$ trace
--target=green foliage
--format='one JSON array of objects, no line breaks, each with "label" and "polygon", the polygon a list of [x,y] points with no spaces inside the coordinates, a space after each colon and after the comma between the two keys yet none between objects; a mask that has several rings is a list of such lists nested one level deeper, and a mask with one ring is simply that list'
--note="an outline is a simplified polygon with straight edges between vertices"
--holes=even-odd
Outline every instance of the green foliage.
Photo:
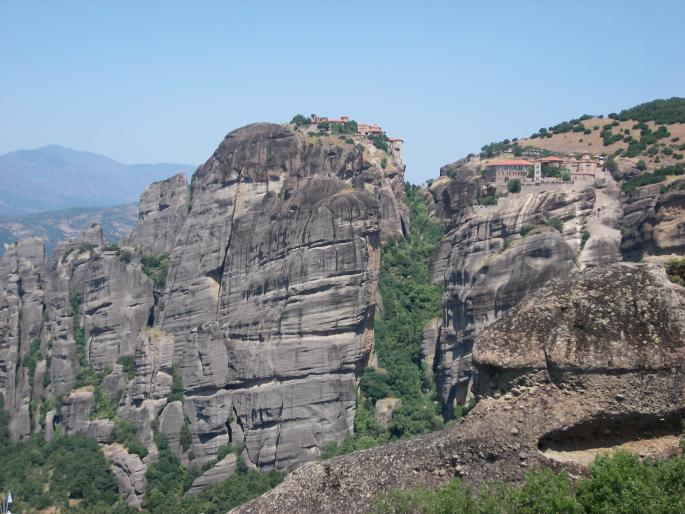
[{"label": "green foliage", "polygon": [[304,115],[298,114],[292,118],[291,123],[292,124],[296,125],[298,127],[311,125],[311,118],[303,116]]},{"label": "green foliage", "polygon": [[100,505],[107,510],[118,502],[116,482],[108,469],[107,463],[96,442],[83,435],[56,437],[48,444],[38,434],[22,444],[14,444],[9,441],[6,428],[7,420],[4,410],[0,409],[0,490],[12,490],[14,501],[13,510],[20,512],[42,510],[52,506],[60,507],[64,512],[67,508],[67,501],[71,499],[80,500],[80,507],[98,509]]},{"label": "green foliage", "polygon": [[[410,212],[409,232],[404,239],[388,242],[381,248],[381,267],[379,285],[384,307],[382,313],[377,313],[374,322],[377,358],[381,369],[368,368],[364,371],[360,383],[361,397],[357,404],[354,435],[339,445],[332,443],[324,447],[321,457],[326,458],[377,445],[389,440],[434,430],[443,426],[434,399],[435,393],[434,386],[427,378],[420,359],[420,345],[423,328],[430,319],[440,314],[442,293],[439,287],[430,284],[427,260],[433,253],[442,236],[442,225],[439,220],[429,216],[419,187],[405,183],[406,203]],[[395,397],[402,400],[402,405],[394,413],[390,425],[387,430],[374,419],[373,412],[375,401],[386,397]]]},{"label": "green foliage", "polygon": [[565,170],[561,172],[561,177],[562,181],[566,182],[570,182],[571,180],[571,174],[566,170]]},{"label": "green foliage", "polygon": [[[190,429],[190,424],[188,418],[184,416],[184,422],[180,434],[180,443],[181,447],[184,452],[188,450],[191,446],[192,440]],[[222,456],[218,458],[223,458]]]},{"label": "green foliage", "polygon": [[131,252],[127,250],[121,250],[118,254],[119,259],[126,264],[129,264],[132,260],[133,256]]},{"label": "green foliage", "polygon": [[217,453],[217,457],[216,458],[217,462],[223,459],[228,455],[234,453],[235,450],[231,443],[226,444],[226,445],[219,449]]},{"label": "green foliage", "polygon": [[519,193],[521,190],[521,181],[518,179],[512,179],[507,182],[507,189],[509,193]]},{"label": "green foliage", "polygon": [[507,139],[503,140],[505,141],[491,143],[482,147],[480,155],[483,158],[490,158],[505,152],[511,148],[511,142]]},{"label": "green foliage", "polygon": [[38,361],[42,360],[42,356],[40,350],[41,343],[39,339],[33,339],[30,344],[29,352],[24,358],[22,364],[27,368],[29,376],[29,384],[33,387],[33,381],[35,373],[36,366]]},{"label": "green foliage", "polygon": [[116,415],[116,411],[118,402],[115,402],[109,399],[103,391],[101,386],[98,384],[94,386],[93,395],[94,411],[92,415],[93,419],[101,418],[114,419]]},{"label": "green foliage", "polygon": [[120,252],[120,248],[118,244],[111,244],[106,246],[105,246],[103,250],[106,251]]},{"label": "green foliage", "polygon": [[647,168],[647,166],[645,161],[641,159],[642,160],[639,160],[636,166],[638,170],[645,171]]},{"label": "green foliage", "polygon": [[526,226],[522,226],[520,230],[520,234],[523,238],[524,237],[530,233],[531,229],[531,228]]},{"label": "green foliage", "polygon": [[635,120],[643,122],[649,121],[653,121],[657,123],[685,123],[685,98],[674,97],[669,99],[662,99],[649,102],[627,109],[623,110],[618,114],[617,119],[622,120]]},{"label": "green foliage", "polygon": [[161,434],[155,433],[155,441],[159,450],[159,461],[149,466],[146,475],[148,486],[145,500],[143,504],[144,511],[153,514],[186,513],[223,513],[245,502],[262,494],[280,483],[285,475],[275,471],[262,473],[248,469],[240,459],[236,471],[228,480],[211,487],[192,497],[183,497],[183,494],[202,470],[189,470],[182,465],[169,449],[166,439]]},{"label": "green foliage", "polygon": [[169,268],[169,260],[168,255],[163,253],[159,255],[146,255],[141,258],[141,262],[142,270],[146,275],[152,279],[157,289],[164,289]]},{"label": "green foliage", "polygon": [[130,355],[123,355],[118,358],[117,363],[122,366],[122,370],[126,377],[129,381],[134,378],[135,374],[135,360],[134,356]]},{"label": "green foliage", "polygon": [[480,205],[486,205],[484,206],[493,205],[497,205],[497,196],[496,187],[489,185],[483,195],[480,190],[477,191],[476,196],[476,202]]},{"label": "green foliage", "polygon": [[667,273],[671,281],[682,286],[685,286],[685,259],[672,259],[667,263],[666,268]]},{"label": "green foliage", "polygon": [[586,512],[593,513],[613,512],[630,513],[685,513],[685,458],[681,456],[661,461],[641,461],[634,455],[622,451],[610,456],[598,456],[595,462],[590,468],[590,476],[578,483],[576,495]]},{"label": "green foliage", "polygon": [[387,397],[392,396],[392,389],[389,383],[388,373],[383,370],[377,370],[371,367],[367,367],[363,372],[360,383],[360,387],[365,397],[373,403],[380,399]]},{"label": "green foliage", "polygon": [[183,382],[181,373],[176,364],[172,364],[172,385],[171,390],[167,398],[168,402],[178,401],[182,401],[183,397]]},{"label": "green foliage", "polygon": [[429,216],[418,187],[405,184],[406,201],[410,211],[410,230],[404,239],[386,244],[382,249],[381,258],[380,291],[383,299],[384,309],[375,319],[376,350],[380,366],[387,371],[387,385],[392,396],[402,399],[403,405],[400,411],[416,408],[430,418],[435,409],[422,409],[427,404],[433,405],[430,391],[423,372],[419,353],[422,330],[426,323],[441,312],[441,292],[439,287],[430,283],[426,261],[432,254],[442,236],[442,224],[436,219]]},{"label": "green foliage", "polygon": [[187,514],[222,514],[266,492],[276,486],[283,480],[284,474],[273,470],[267,473],[262,473],[252,470],[238,469],[228,480],[206,489],[197,495],[184,498],[180,503],[180,512]]},{"label": "green foliage", "polygon": [[618,170],[618,166],[616,161],[613,157],[609,157],[605,162],[604,164],[604,168],[608,171],[613,173],[617,171]]},{"label": "green foliage", "polygon": [[382,168],[385,169],[387,166],[387,157],[383,156],[380,163]]},{"label": "green foliage", "polygon": [[586,227],[583,231],[581,239],[581,247],[580,245],[581,251],[591,236],[590,232]]},{"label": "green foliage", "polygon": [[389,150],[388,140],[387,136],[383,133],[372,133],[367,136],[368,138],[376,148],[380,149],[386,152]]},{"label": "green foliage", "polygon": [[685,167],[680,163],[673,166],[664,167],[657,170],[652,173],[646,173],[625,181],[622,185],[622,191],[625,193],[630,193],[636,188],[651,184],[658,183],[666,180],[666,177],[672,175],[681,175],[685,172]]},{"label": "green foliage", "polygon": [[685,457],[679,456],[660,461],[641,461],[633,455],[621,451],[610,456],[599,456],[589,469],[589,476],[579,481],[575,489],[566,473],[556,473],[547,469],[536,469],[528,473],[520,485],[512,485],[496,482],[481,485],[477,490],[456,479],[434,491],[421,487],[406,491],[393,490],[376,498],[374,502],[374,513],[405,513],[504,514],[606,514],[613,513],[636,514],[648,513],[653,514],[685,512]]},{"label": "green foliage", "polygon": [[126,447],[128,452],[134,454],[138,455],[141,459],[147,456],[148,452],[147,448],[141,443],[137,437],[135,426],[130,422],[116,417],[114,421],[115,425],[110,436],[110,440],[121,444]]},{"label": "green foliage", "polygon": [[561,219],[554,217],[555,218],[550,218],[545,220],[545,225],[546,225],[555,229],[561,233],[562,231],[563,233],[563,223]]}]

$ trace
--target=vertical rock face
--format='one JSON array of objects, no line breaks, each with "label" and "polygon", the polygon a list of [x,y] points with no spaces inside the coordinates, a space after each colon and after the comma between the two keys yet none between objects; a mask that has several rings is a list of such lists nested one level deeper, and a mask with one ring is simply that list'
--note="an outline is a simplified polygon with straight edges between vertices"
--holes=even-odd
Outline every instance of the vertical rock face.
[{"label": "vertical rock face", "polygon": [[447,182],[444,178],[434,183],[429,191],[432,198],[432,211],[445,217],[447,230],[431,265],[434,281],[444,283],[445,289],[443,318],[432,363],[437,385],[445,406],[445,414],[449,414],[455,402],[462,403],[468,398],[471,379],[471,352],[474,340],[483,329],[502,316],[525,296],[553,278],[566,275],[579,269],[620,260],[618,223],[620,216],[617,187],[610,176],[599,176],[597,181],[584,187],[566,186],[525,186],[521,193],[498,199],[497,205],[484,207],[476,204],[476,192],[480,187],[477,172],[466,163],[461,162],[445,168],[453,177]]},{"label": "vertical rock face", "polygon": [[685,254],[685,179],[679,178],[674,180],[650,185],[639,188],[625,196],[623,206],[625,214],[621,221],[623,236],[621,243],[621,250],[626,260],[637,261],[648,255],[664,256]]},{"label": "vertical rock face", "polygon": [[169,253],[172,248],[176,236],[179,232],[188,213],[190,196],[187,181],[184,174],[178,174],[166,180],[152,183],[140,197],[139,210],[139,223],[122,243],[125,246],[133,247],[139,250],[144,254],[158,255],[164,253]]},{"label": "vertical rock face", "polygon": [[80,297],[82,322],[87,335],[88,358],[95,371],[100,372],[107,368],[112,368],[120,355],[133,355],[138,332],[145,327],[154,305],[152,292],[153,288],[152,282],[136,265],[124,262],[112,251],[92,254],[89,259],[75,264],[71,272],[70,290]]},{"label": "vertical rock face", "polygon": [[9,246],[0,260],[0,395],[4,398],[4,407],[12,413],[10,431],[13,439],[19,439],[27,435],[31,430],[31,415],[29,411],[29,403],[31,399],[31,384],[33,377],[27,367],[20,364],[28,357],[35,340],[40,341],[43,316],[46,274],[42,241],[36,238],[30,238]]},{"label": "vertical rock face", "polygon": [[[39,240],[29,240],[10,246],[0,262],[0,393],[10,414],[12,436],[17,440],[44,428],[47,438],[58,432],[88,434],[107,444],[113,422],[90,418],[103,411],[96,402],[119,400],[116,415],[136,426],[138,439],[150,449],[148,460],[155,458],[154,430],[164,434],[172,451],[185,463],[203,464],[211,461],[230,441],[251,467],[286,468],[318,457],[322,445],[343,440],[352,433],[358,379],[373,350],[373,319],[376,299],[381,241],[402,237],[407,228],[407,210],[403,203],[403,166],[398,148],[379,149],[363,136],[310,135],[303,129],[271,124],[254,124],[230,133],[206,163],[193,175],[191,189],[181,174],[151,185],[141,196],[139,226],[117,247],[106,247],[99,225],[57,245],[52,259],[46,259]],[[141,473],[137,462],[113,450],[113,468],[132,505],[139,501],[142,485],[132,476]],[[144,256],[168,254],[169,271],[164,282]]]},{"label": "vertical rock face", "polygon": [[379,171],[370,168],[361,151],[349,144],[330,144],[325,138],[309,141],[300,133],[279,125],[255,124],[229,134],[211,158],[192,177],[192,208],[176,241],[158,325],[175,338],[175,359],[181,362],[185,394],[184,406],[190,419],[193,438],[192,450],[197,459],[208,460],[229,441],[246,452],[249,462],[260,467],[285,467],[318,456],[319,448],[329,441],[340,441],[352,431],[357,378],[369,356],[373,342],[372,324],[379,258],[381,220],[378,197],[383,187],[392,188],[390,182],[365,178]]}]

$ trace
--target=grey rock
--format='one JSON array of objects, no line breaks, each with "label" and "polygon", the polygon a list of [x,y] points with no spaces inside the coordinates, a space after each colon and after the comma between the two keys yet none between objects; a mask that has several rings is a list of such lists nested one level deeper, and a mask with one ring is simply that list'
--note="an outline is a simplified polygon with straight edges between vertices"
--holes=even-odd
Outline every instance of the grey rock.
[{"label": "grey rock", "polygon": [[189,209],[190,195],[186,178],[184,174],[178,174],[165,180],[152,183],[141,195],[139,205],[139,223],[122,242],[122,246],[133,247],[145,255],[157,255],[171,252],[176,236],[180,231]]},{"label": "grey rock", "polygon": [[198,478],[194,480],[190,488],[186,494],[190,496],[196,495],[211,485],[215,485],[228,479],[234,472],[237,466],[237,459],[235,454],[229,454],[215,465]]},{"label": "grey rock", "polygon": [[[392,488],[407,489],[421,485],[433,489],[453,479],[450,473],[439,473],[449,465],[468,483],[476,486],[497,479],[510,483],[522,480],[528,468],[544,466],[578,473],[577,465],[554,460],[541,451],[552,437],[570,430],[604,429],[624,426],[626,418],[649,420],[658,428],[662,422],[679,421],[685,404],[685,308],[685,288],[671,283],[659,267],[640,264],[616,264],[594,268],[549,282],[481,333],[474,346],[475,375],[484,379],[474,383],[477,392],[489,395],[491,379],[508,388],[523,381],[537,385],[536,395],[517,399],[526,409],[525,423],[520,423],[519,409],[503,410],[506,402],[485,395],[459,425],[448,426],[442,431],[316,463],[308,463],[289,474],[280,485],[258,498],[234,509],[232,513],[302,512],[306,513],[369,512],[374,498]],[[582,384],[582,390],[564,390],[563,385]],[[609,308],[617,315],[607,319],[603,315]],[[549,366],[543,356],[542,348],[550,352]],[[615,394],[624,394],[624,401],[616,403]],[[596,441],[601,449],[608,441]],[[557,314],[556,323],[548,314]],[[608,339],[601,337],[607,329]],[[598,420],[608,426],[597,426]]]},{"label": "grey rock", "polygon": [[118,444],[112,444],[103,447],[103,452],[105,456],[110,463],[110,468],[116,479],[120,495],[126,498],[128,505],[132,507],[140,507],[147,486],[147,482],[145,476],[147,467],[137,455],[128,453],[125,448]]}]

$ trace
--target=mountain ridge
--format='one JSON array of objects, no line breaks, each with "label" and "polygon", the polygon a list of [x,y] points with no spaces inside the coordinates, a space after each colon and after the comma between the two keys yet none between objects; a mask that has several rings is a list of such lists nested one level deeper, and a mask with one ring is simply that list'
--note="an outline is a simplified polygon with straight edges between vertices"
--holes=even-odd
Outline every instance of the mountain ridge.
[{"label": "mountain ridge", "polygon": [[128,165],[103,155],[69,148],[58,145],[48,145],[34,149],[21,149],[0,156],[0,180],[4,185],[0,195],[0,215],[17,215],[59,210],[75,207],[102,207],[136,202],[140,194],[150,182],[164,179],[179,172],[191,173],[196,166],[165,162],[152,164],[138,163]]}]

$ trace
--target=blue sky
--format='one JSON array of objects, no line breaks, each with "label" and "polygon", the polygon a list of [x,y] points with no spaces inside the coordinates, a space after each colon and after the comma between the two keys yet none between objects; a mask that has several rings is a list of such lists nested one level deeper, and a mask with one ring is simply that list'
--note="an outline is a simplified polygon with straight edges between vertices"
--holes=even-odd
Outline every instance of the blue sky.
[{"label": "blue sky", "polygon": [[253,121],[288,121],[295,113],[346,114],[360,121],[378,122],[393,136],[404,138],[408,180],[416,183],[438,175],[439,168],[492,141],[529,134],[540,128],[586,113],[609,113],[655,98],[685,96],[685,1],[485,1],[357,2],[209,1],[177,2],[10,1],[0,0],[0,153],[54,143],[107,155],[126,163],[166,161],[202,164],[228,131]]}]

